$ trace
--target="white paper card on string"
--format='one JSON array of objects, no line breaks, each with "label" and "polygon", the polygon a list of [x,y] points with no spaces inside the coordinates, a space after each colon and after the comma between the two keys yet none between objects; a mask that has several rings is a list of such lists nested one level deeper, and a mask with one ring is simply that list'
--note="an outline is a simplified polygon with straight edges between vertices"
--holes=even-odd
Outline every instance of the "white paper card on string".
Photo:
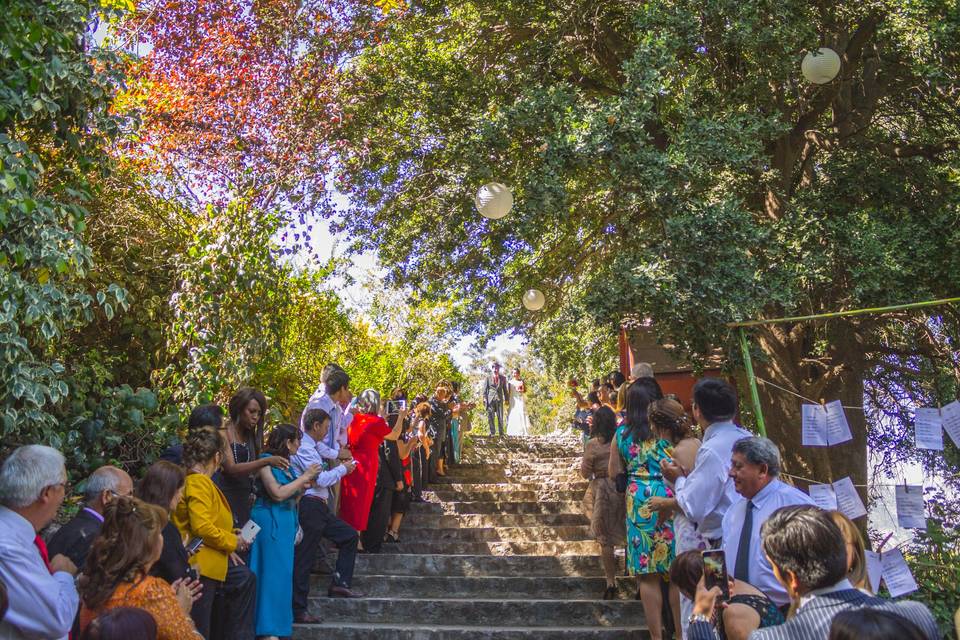
[{"label": "white paper card on string", "polygon": [[814,404],[802,404],[802,446],[828,446],[827,433],[827,422],[826,411],[823,406]]},{"label": "white paper card on string", "polygon": [[917,408],[915,414],[915,446],[920,449],[939,450],[943,450],[943,431],[940,410],[936,408]]},{"label": "white paper card on string", "polygon": [[833,483],[833,488],[837,498],[838,510],[851,519],[855,519],[867,515],[867,511],[857,491],[849,477],[846,477]]},{"label": "white paper card on string", "polygon": [[917,591],[918,586],[899,548],[881,553],[881,560],[883,571],[883,579],[891,596],[895,598]]},{"label": "white paper card on string", "polygon": [[880,586],[883,570],[881,559],[881,554],[873,551],[865,550],[868,578],[873,593],[878,593]]},{"label": "white paper card on string", "polygon": [[832,446],[852,440],[852,434],[842,404],[840,400],[836,400],[826,404],[826,437],[828,445]]},{"label": "white paper card on string", "polygon": [[918,485],[897,485],[895,495],[898,525],[905,528],[926,530],[927,526],[923,494],[923,487]]},{"label": "white paper card on string", "polygon": [[942,427],[950,436],[956,446],[960,448],[960,401],[955,401],[941,408],[941,413]]},{"label": "white paper card on string", "polygon": [[830,511],[838,509],[837,497],[834,490],[833,486],[829,484],[813,484],[808,487],[809,495],[816,505],[821,509]]}]

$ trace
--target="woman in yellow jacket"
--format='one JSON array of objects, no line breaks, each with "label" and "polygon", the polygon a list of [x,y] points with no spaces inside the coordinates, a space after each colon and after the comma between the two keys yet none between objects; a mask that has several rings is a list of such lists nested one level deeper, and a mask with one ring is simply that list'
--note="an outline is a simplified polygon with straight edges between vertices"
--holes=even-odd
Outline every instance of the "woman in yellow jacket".
[{"label": "woman in yellow jacket", "polygon": [[[199,632],[208,640],[213,636],[242,640],[254,640],[254,626],[256,578],[237,554],[246,550],[249,545],[233,529],[233,515],[224,495],[210,478],[221,465],[223,439],[213,427],[192,430],[184,445],[183,462],[188,474],[185,481],[183,498],[174,512],[173,520],[183,536],[189,540],[202,539],[202,545],[192,561],[198,568],[203,589],[201,596],[193,605],[191,615]],[[213,603],[216,597],[220,604],[216,621],[217,633],[212,633]]]}]

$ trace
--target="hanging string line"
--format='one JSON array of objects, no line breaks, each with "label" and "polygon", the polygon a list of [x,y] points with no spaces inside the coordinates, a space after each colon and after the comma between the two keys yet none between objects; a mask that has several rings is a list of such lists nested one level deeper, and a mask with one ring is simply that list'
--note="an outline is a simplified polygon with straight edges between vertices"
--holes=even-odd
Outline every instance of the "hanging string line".
[{"label": "hanging string line", "polygon": [[[819,405],[823,404],[818,401],[806,397],[790,389],[781,386],[758,376],[754,376],[757,381],[765,385],[768,385],[785,392],[811,404]],[[861,406],[851,406],[843,405],[843,408],[862,411],[865,409]]]}]

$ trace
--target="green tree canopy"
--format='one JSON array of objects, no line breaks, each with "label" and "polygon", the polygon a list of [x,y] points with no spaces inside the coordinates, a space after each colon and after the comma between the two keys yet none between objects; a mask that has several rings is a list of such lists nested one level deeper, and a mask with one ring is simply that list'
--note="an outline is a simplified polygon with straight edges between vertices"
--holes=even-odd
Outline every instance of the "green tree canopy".
[{"label": "green tree canopy", "polygon": [[[424,298],[462,300],[461,317],[469,327],[552,326],[562,317],[590,318],[613,329],[626,313],[652,318],[661,337],[692,359],[732,344],[725,322],[943,297],[960,291],[958,187],[960,9],[949,1],[901,2],[874,0],[845,5],[770,1],[644,2],[419,2],[393,18],[346,67],[342,102],[348,106],[340,186],[350,193],[354,209],[343,225],[365,248],[376,247],[393,280],[415,286]],[[842,399],[846,405],[862,406],[865,384],[903,364],[888,356],[893,339],[883,319],[758,329],[759,375],[813,398]],[[866,479],[866,422],[862,414],[850,415],[855,441],[826,451],[800,447],[799,401],[764,388],[763,399],[772,436],[783,446],[790,469],[822,479]],[[491,222],[478,216],[471,201],[479,186],[494,179],[512,186],[516,203],[509,217]],[[808,84],[799,73],[804,52],[822,46],[836,49],[843,63],[839,77],[824,86]],[[547,292],[548,309],[539,316],[522,311],[520,294],[532,285]],[[944,336],[958,336],[955,315],[944,313]],[[907,352],[933,355],[922,343],[908,341]],[[953,359],[948,372],[955,382],[960,373]],[[924,319],[903,322],[922,329]]]}]

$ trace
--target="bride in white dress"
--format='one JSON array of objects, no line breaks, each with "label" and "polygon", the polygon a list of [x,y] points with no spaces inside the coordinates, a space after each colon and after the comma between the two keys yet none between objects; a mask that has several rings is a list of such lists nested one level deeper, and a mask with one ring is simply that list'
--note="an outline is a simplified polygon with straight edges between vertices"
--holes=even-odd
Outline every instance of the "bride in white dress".
[{"label": "bride in white dress", "polygon": [[520,370],[516,368],[513,372],[513,379],[509,380],[510,404],[510,408],[508,416],[506,434],[513,436],[522,436],[529,435],[530,429],[529,419],[526,412],[525,405],[525,386],[520,376]]}]

